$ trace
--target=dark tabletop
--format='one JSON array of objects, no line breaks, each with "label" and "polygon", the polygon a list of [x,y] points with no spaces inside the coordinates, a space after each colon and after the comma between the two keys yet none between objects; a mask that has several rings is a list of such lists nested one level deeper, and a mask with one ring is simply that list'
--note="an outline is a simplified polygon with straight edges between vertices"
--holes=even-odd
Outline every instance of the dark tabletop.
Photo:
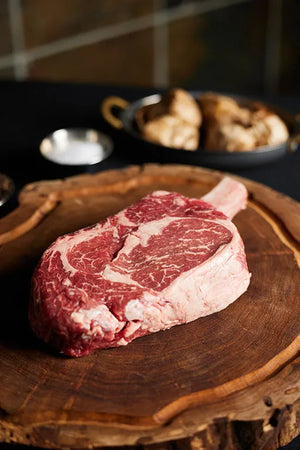
[{"label": "dark tabletop", "polygon": [[[141,145],[121,131],[115,131],[102,118],[100,112],[101,100],[110,95],[120,96],[130,101],[155,93],[155,89],[75,84],[68,84],[25,82],[0,82],[0,172],[7,174],[13,179],[16,185],[16,195],[8,204],[0,208],[0,216],[4,215],[17,205],[17,193],[21,187],[30,182],[45,179],[54,179],[82,173],[82,171],[93,172],[122,167],[132,164],[147,162],[147,155],[133,156],[130,150]],[[68,127],[85,127],[97,129],[111,136],[114,143],[114,152],[108,159],[94,166],[68,168],[64,166],[59,166],[45,160],[39,153],[39,145],[42,139],[51,132],[57,129]],[[292,154],[287,154],[278,161],[262,166],[232,171],[234,173],[265,184],[295,199],[300,202],[300,150]],[[293,113],[300,113],[300,98],[261,98],[261,100],[270,102]],[[299,448],[299,438],[286,449]],[[0,448],[11,448],[4,444],[0,444]]]},{"label": "dark tabletop", "polygon": [[[26,82],[9,82],[0,82],[0,116],[1,120],[0,147],[0,172],[7,174],[14,180],[18,190],[28,182],[44,179],[53,179],[77,174],[83,171],[93,172],[122,167],[132,164],[147,162],[147,155],[135,151],[132,157],[132,149],[138,150],[139,142],[131,138],[122,131],[117,131],[104,121],[100,113],[100,105],[102,100],[109,95],[118,95],[130,101],[155,93],[155,89],[77,84],[69,84]],[[94,128],[110,135],[114,143],[114,152],[108,159],[96,165],[88,167],[72,167],[60,166],[45,160],[39,153],[39,144],[45,136],[56,129],[66,127],[85,127]],[[300,150],[292,154],[287,154],[279,160],[266,165],[233,171],[231,172],[265,184],[300,201]],[[300,112],[300,99],[290,98],[263,99],[294,113]],[[2,215],[15,206],[16,198],[0,211]]]}]

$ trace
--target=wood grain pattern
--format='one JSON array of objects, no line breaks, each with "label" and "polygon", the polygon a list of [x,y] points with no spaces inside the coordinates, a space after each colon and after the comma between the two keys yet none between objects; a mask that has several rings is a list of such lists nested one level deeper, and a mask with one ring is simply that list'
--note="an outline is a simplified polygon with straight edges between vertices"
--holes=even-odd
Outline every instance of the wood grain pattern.
[{"label": "wood grain pattern", "polygon": [[[32,270],[44,249],[59,235],[96,222],[128,205],[149,192],[161,188],[180,192],[186,195],[199,197],[208,191],[223,177],[223,173],[194,167],[173,165],[164,166],[148,165],[90,175],[83,175],[64,180],[46,181],[27,185],[20,194],[20,207],[0,221],[0,237],[28,221],[45,202],[56,201],[42,220],[34,222],[34,226],[0,246],[0,268],[2,288],[6,297],[0,319],[0,377],[6,388],[0,394],[0,440],[56,447],[144,444],[182,438],[199,433],[197,440],[204,440],[228,428],[214,424],[222,417],[228,422],[245,420],[251,423],[266,423],[277,409],[281,411],[300,397],[299,370],[300,329],[299,312],[300,277],[299,273],[300,207],[296,202],[252,181],[240,179],[247,187],[251,198],[248,208],[234,219],[244,240],[249,268],[253,275],[249,290],[237,301],[225,310],[185,325],[138,339],[126,347],[101,351],[77,360],[59,356],[34,338],[28,329],[27,308]],[[279,436],[282,425],[263,432],[264,437]],[[290,427],[285,436],[297,434],[297,427]],[[267,406],[265,398],[272,398],[271,406]]]}]

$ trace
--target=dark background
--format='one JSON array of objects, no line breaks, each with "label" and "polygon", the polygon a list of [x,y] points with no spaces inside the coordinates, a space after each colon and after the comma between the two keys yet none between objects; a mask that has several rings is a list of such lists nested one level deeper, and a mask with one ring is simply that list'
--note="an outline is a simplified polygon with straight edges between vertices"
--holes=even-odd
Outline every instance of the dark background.
[{"label": "dark background", "polygon": [[300,2],[295,0],[90,0],[0,0],[0,78],[82,82],[156,87],[180,86],[202,90],[212,89],[259,95],[299,95]]}]

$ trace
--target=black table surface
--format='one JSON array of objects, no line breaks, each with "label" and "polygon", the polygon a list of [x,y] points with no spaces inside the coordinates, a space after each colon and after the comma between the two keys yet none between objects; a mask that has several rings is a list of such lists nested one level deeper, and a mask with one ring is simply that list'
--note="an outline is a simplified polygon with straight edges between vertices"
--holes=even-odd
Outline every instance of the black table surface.
[{"label": "black table surface", "polygon": [[[114,130],[102,117],[100,111],[100,105],[103,99],[110,95],[117,95],[131,101],[156,92],[154,88],[121,87],[97,85],[5,81],[0,83],[0,172],[7,174],[14,180],[18,191],[26,183],[43,179],[51,179],[64,177],[77,174],[83,171],[94,172],[145,162],[145,158],[137,158],[136,151],[133,159],[131,150],[135,146],[140,146],[139,142],[130,137],[123,132]],[[114,144],[114,151],[110,157],[97,165],[86,167],[72,167],[60,166],[44,159],[39,153],[39,144],[46,135],[57,129],[67,127],[83,127],[94,128],[111,136]],[[236,174],[260,182],[289,196],[300,202],[300,150],[292,154],[287,154],[279,160],[267,165],[231,171]],[[300,112],[300,98],[285,98],[263,99],[294,113]],[[16,206],[12,204],[0,211],[1,215],[7,212],[7,208]]]},{"label": "black table surface", "polygon": [[[144,158],[139,159],[130,157],[128,150],[140,144],[122,132],[113,130],[110,125],[105,122],[100,113],[100,105],[103,99],[110,95],[120,96],[130,101],[152,94],[157,91],[153,88],[122,87],[112,86],[34,82],[24,82],[2,81],[0,85],[0,172],[7,174],[14,180],[16,187],[16,193],[13,199],[6,205],[0,208],[0,216],[5,215],[17,205],[17,192],[27,183],[44,179],[54,179],[79,174],[83,171],[94,172],[145,162]],[[114,144],[114,151],[108,159],[94,166],[84,168],[59,166],[46,160],[40,155],[39,146],[42,139],[54,130],[68,127],[84,127],[93,128],[110,135]],[[260,182],[289,196],[300,202],[300,150],[292,154],[288,154],[276,162],[266,165],[251,168],[231,171],[233,173]],[[293,113],[300,113],[300,98],[261,98]],[[289,449],[299,448],[299,438],[287,447]],[[3,443],[0,448],[11,448]]]}]

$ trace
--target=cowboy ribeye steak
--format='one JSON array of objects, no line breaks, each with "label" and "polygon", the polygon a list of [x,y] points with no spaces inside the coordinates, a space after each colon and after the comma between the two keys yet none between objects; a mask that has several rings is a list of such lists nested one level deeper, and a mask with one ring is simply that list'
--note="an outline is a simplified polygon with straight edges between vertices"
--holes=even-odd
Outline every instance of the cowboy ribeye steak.
[{"label": "cowboy ribeye steak", "polygon": [[247,289],[250,279],[242,239],[230,218],[245,206],[247,197],[245,186],[226,177],[217,187],[202,199],[188,198],[180,194],[163,191],[156,191],[118,213],[97,224],[60,237],[45,251],[34,273],[32,283],[32,293],[29,312],[30,323],[37,336],[53,345],[61,352],[76,357],[88,354],[96,349],[125,345],[137,337],[185,323],[223,309],[239,297]]}]

